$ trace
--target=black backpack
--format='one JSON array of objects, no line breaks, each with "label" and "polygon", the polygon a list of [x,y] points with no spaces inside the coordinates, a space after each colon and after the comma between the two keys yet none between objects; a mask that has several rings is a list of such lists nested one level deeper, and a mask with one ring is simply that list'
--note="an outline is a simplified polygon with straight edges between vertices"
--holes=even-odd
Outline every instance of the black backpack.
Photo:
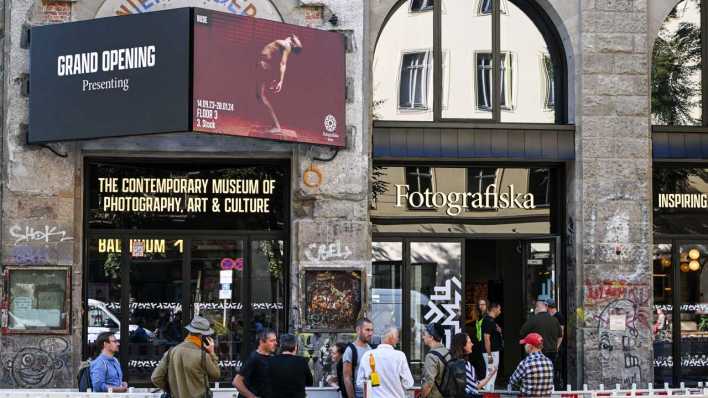
[{"label": "black backpack", "polygon": [[429,352],[440,359],[444,366],[444,368],[441,382],[438,384],[436,381],[436,386],[441,394],[446,398],[462,398],[466,397],[466,369],[467,361],[463,359],[453,359],[448,361],[445,356],[436,351]]},{"label": "black backpack", "polygon": [[92,382],[90,372],[91,374],[91,359],[81,363],[80,367],[78,371],[77,379],[78,385],[78,390],[81,392],[88,392],[89,389],[92,389]]},{"label": "black backpack", "polygon": [[[358,367],[358,352],[356,347],[354,343],[350,343],[346,346],[350,349],[352,353],[352,363],[351,361],[352,369],[352,383],[355,387],[356,385],[356,379]],[[346,389],[343,390],[346,391]]]}]

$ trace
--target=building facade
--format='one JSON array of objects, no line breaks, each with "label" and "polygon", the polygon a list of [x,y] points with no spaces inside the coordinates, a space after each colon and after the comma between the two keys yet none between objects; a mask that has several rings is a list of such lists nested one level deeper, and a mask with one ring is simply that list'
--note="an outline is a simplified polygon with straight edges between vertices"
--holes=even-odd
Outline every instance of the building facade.
[{"label": "building facade", "polygon": [[[351,340],[354,319],[365,314],[374,320],[376,332],[393,323],[402,329],[401,345],[417,378],[425,351],[421,341],[423,324],[441,322],[450,335],[467,330],[479,315],[474,304],[483,297],[503,304],[504,351],[499,381],[509,376],[522,353],[517,333],[539,295],[555,299],[566,319],[561,363],[565,381],[575,386],[697,383],[708,375],[708,138],[703,64],[708,20],[699,0],[506,0],[248,1],[6,0],[3,10],[2,107],[2,315],[0,388],[73,387],[79,362],[93,354],[95,335],[110,329],[122,338],[121,362],[130,385],[144,385],[163,352],[181,339],[181,328],[196,312],[214,321],[223,376],[219,383],[228,383],[263,327],[296,333],[320,381],[331,368],[326,349],[335,342]],[[30,99],[51,99],[52,92],[38,93],[29,86],[31,27],[117,16],[121,18],[179,7],[196,7],[337,32],[345,43],[346,147],[340,150],[318,145],[189,132],[28,144]],[[144,184],[185,181],[181,193],[186,203],[204,180],[250,198],[231,202],[232,215],[166,215],[147,209],[128,211],[109,195],[118,180],[122,192],[146,199]],[[304,89],[300,101],[318,102]],[[145,113],[162,105],[146,103]]]}]

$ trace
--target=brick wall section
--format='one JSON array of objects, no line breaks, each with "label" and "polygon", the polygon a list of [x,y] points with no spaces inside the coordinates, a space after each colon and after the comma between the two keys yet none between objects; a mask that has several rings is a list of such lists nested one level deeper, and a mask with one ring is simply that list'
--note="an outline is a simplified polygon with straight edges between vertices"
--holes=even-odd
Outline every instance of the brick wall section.
[{"label": "brick wall section", "polygon": [[44,21],[47,24],[66,22],[70,21],[71,17],[71,3],[63,2],[48,2],[42,6],[42,10]]},{"label": "brick wall section", "polygon": [[653,366],[651,323],[652,289],[651,218],[651,144],[649,122],[649,77],[650,45],[647,39],[647,0],[581,0],[580,96],[578,120],[576,176],[580,185],[579,209],[583,227],[577,233],[581,249],[578,286],[582,286],[581,302],[578,309],[579,347],[583,352],[583,380],[591,386],[640,383],[652,382]]}]

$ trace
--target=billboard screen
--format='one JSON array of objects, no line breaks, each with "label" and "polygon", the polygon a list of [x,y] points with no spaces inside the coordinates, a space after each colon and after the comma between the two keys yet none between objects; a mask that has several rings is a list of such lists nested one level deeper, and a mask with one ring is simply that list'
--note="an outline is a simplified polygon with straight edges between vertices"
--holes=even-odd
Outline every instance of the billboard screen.
[{"label": "billboard screen", "polygon": [[336,146],[341,147],[346,145],[345,108],[345,44],[341,34],[254,18],[233,15],[207,10],[195,9],[194,29],[193,131]]},{"label": "billboard screen", "polygon": [[35,143],[183,131],[190,129],[190,53],[189,38],[191,26],[191,10],[186,8],[162,12],[35,27],[31,29],[30,68],[30,108],[28,142]]}]

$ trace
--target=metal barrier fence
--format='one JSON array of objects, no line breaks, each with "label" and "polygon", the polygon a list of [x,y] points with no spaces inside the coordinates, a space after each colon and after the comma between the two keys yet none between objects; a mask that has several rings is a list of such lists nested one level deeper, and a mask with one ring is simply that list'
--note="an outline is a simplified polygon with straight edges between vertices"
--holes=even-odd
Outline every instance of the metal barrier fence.
[{"label": "metal barrier fence", "polygon": [[[675,398],[708,398],[708,386],[693,388],[674,388],[622,389],[616,388],[612,390],[606,389],[574,391],[559,391],[553,392],[551,398],[602,398],[623,397],[662,398],[670,397]],[[74,389],[6,390],[0,389],[0,398],[160,398],[160,393],[155,393],[147,389],[135,389],[130,393],[82,393]],[[307,398],[340,398],[336,388],[326,387],[307,388]],[[483,392],[483,398],[517,398],[521,396],[519,392],[502,390],[497,390],[490,392]],[[238,394],[235,389],[224,388],[212,389],[215,398],[237,398]],[[419,396],[419,388],[408,391],[409,398],[415,398]]]}]

